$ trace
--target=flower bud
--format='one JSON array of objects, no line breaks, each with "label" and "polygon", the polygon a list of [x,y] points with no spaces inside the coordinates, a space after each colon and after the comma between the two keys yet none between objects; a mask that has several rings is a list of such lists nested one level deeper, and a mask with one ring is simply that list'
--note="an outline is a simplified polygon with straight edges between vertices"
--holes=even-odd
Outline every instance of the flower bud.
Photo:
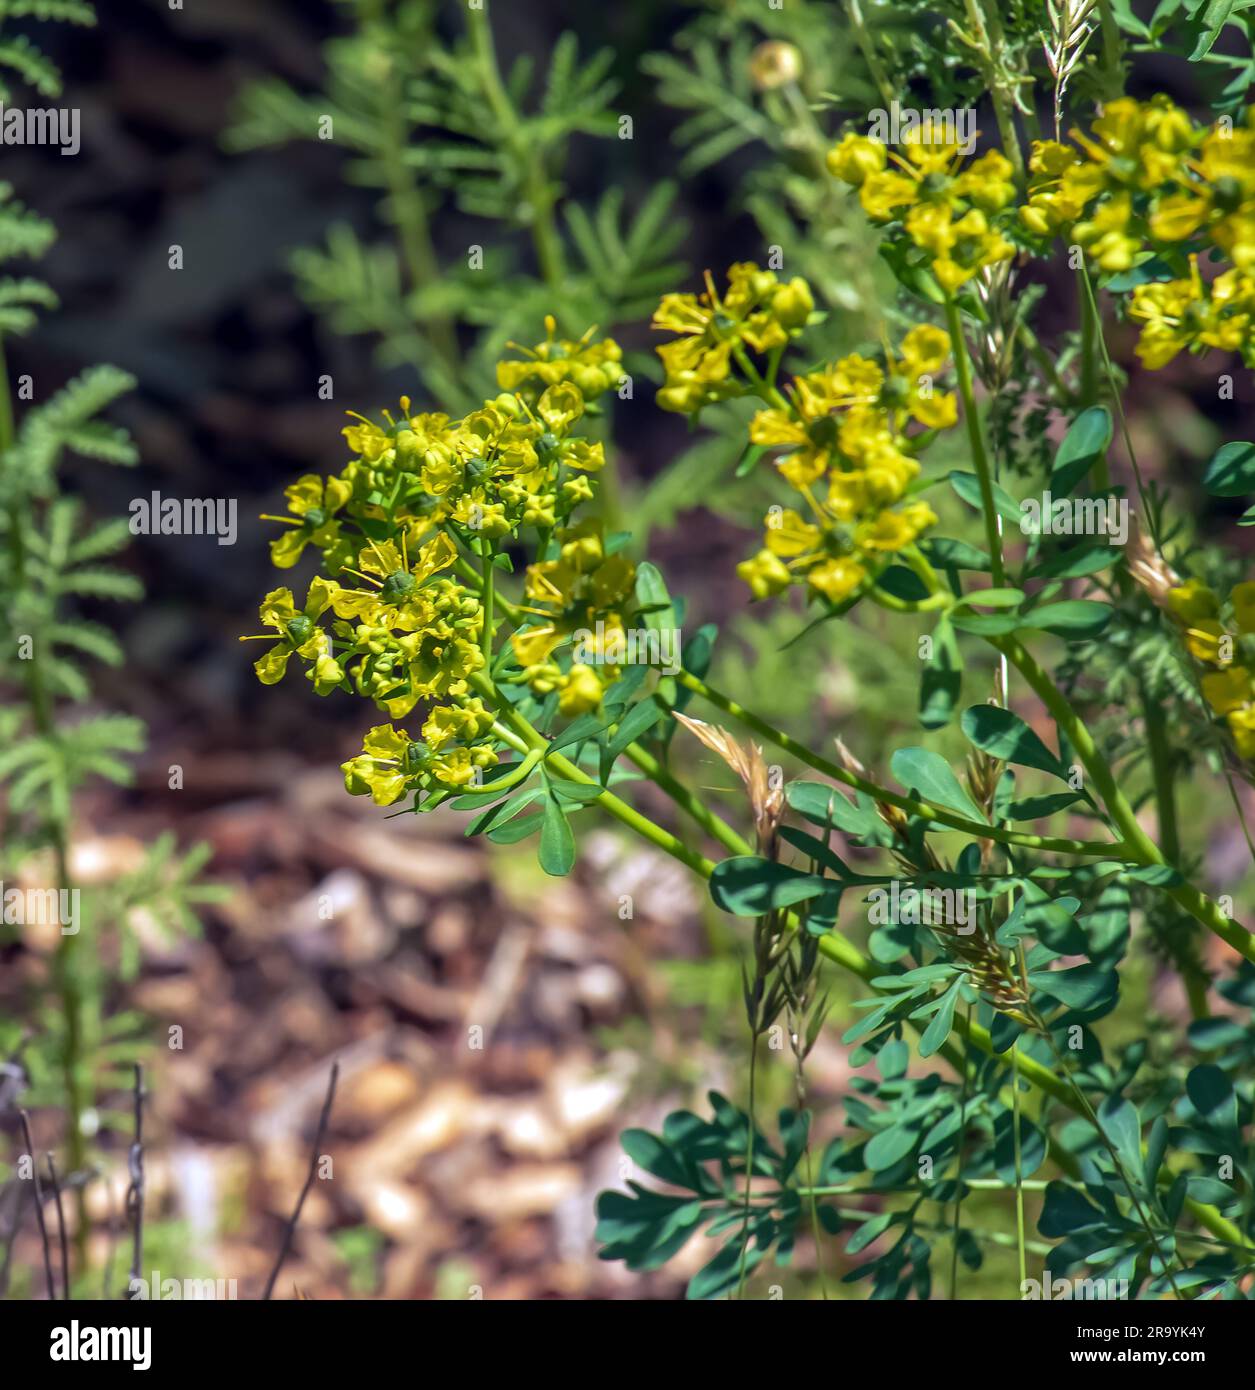
[{"label": "flower bud", "polygon": [[749,63],[749,70],[752,81],[759,90],[771,90],[797,81],[802,72],[802,57],[800,52],[793,44],[779,40],[763,42],[753,51]]}]

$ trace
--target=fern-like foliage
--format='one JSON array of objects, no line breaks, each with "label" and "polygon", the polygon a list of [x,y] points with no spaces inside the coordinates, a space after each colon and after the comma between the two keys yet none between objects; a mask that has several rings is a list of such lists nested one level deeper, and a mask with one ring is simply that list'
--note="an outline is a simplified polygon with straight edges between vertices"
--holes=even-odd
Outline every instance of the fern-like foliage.
[{"label": "fern-like foliage", "polygon": [[[40,96],[50,99],[60,98],[63,89],[61,75],[54,62],[25,34],[8,32],[12,20],[29,19],[47,23],[63,23],[88,27],[96,25],[95,7],[86,0],[0,0],[0,73],[12,74],[18,83],[33,89]],[[8,77],[0,74],[0,103],[10,104],[15,90]]]},{"label": "fern-like foliage", "polygon": [[[253,84],[243,94],[225,144],[236,151],[325,139],[346,153],[350,181],[378,191],[380,234],[367,239],[345,226],[332,227],[323,246],[296,251],[291,262],[302,298],[338,333],[372,337],[383,367],[407,366],[429,394],[448,408],[469,408],[493,387],[492,364],[508,341],[533,338],[536,324],[552,312],[565,332],[577,337],[594,323],[604,330],[645,315],[662,291],[681,279],[685,266],[675,257],[687,229],[674,210],[675,186],[660,180],[633,210],[621,188],[587,209],[568,199],[563,179],[573,138],[611,139],[626,134],[611,105],[618,86],[610,76],[613,52],[583,53],[573,32],[560,36],[543,73],[525,55],[499,66],[487,9],[465,11],[464,31],[450,43],[435,29],[435,5],[425,0],[393,0],[382,5],[347,4],[351,32],[325,45],[326,80],[322,92],[301,92],[275,78]],[[447,207],[486,225],[456,257],[441,255],[432,220]],[[468,328],[476,333],[473,351],[464,351]]]},{"label": "fern-like foliage", "polygon": [[[195,925],[191,908],[208,892],[192,882],[206,858],[202,849],[180,857],[170,836],[151,848],[139,869],[102,888],[81,891],[73,885],[71,848],[75,794],[96,779],[124,786],[133,779],[132,758],[145,747],[145,728],[141,720],[101,708],[96,695],[98,669],[123,665],[119,640],[84,605],[140,599],[143,590],[134,576],[109,562],[129,540],[128,522],[119,518],[92,524],[77,499],[63,491],[61,473],[67,455],[116,466],[131,466],[138,459],[132,440],[105,415],[136,383],[129,374],[109,365],[90,366],[53,394],[16,414],[8,378],[0,357],[0,848],[0,880],[18,877],[29,854],[40,855],[31,872],[79,905],[70,930],[64,918],[49,990],[29,1002],[38,1026],[22,1060],[33,1081],[33,1101],[67,1107],[68,1168],[83,1171],[87,1161],[85,1115],[102,1089],[130,1084],[119,1068],[143,1046],[134,1015],[106,1017],[107,980],[101,937],[115,939],[123,967],[133,973],[139,957],[130,923],[142,908],[146,919],[183,931]],[[27,37],[6,32],[14,18],[94,24],[93,7],[78,0],[0,0],[0,69],[14,71],[41,95],[55,98],[62,89],[57,70]],[[0,265],[42,257],[56,236],[54,226],[15,198],[10,184],[0,182]],[[57,308],[57,295],[48,285],[22,272],[0,276],[0,341],[31,332],[40,311]],[[80,1230],[88,1225],[81,1182],[76,1189]],[[6,916],[0,940],[8,946],[14,928]],[[0,80],[0,100],[8,101],[11,89]]]}]

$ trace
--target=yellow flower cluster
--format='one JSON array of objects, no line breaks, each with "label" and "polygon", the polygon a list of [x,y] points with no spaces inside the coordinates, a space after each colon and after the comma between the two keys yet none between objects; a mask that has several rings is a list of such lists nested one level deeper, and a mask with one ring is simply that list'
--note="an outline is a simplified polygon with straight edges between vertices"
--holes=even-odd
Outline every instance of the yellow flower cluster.
[{"label": "yellow flower cluster", "polygon": [[800,276],[783,283],[774,272],[749,263],[737,263],[728,270],[728,289],[721,298],[708,271],[703,294],[675,293],[664,295],[653,317],[652,327],[680,335],[678,340],[657,349],[665,369],[665,383],[656,396],[661,409],[693,415],[707,405],[746,393],[748,388],[734,373],[734,364],[750,375],[756,372],[746,352],[777,355],[805,327],[815,307],[809,286]]},{"label": "yellow flower cluster", "polygon": [[1193,657],[1207,669],[1201,680],[1203,695],[1213,712],[1225,719],[1241,758],[1255,762],[1255,642],[1248,640],[1255,635],[1255,581],[1236,584],[1223,607],[1215,593],[1196,579],[1169,590],[1166,600],[1168,610],[1183,631],[1186,645]]},{"label": "yellow flower cluster", "polygon": [[752,442],[785,450],[776,467],[804,501],[806,516],[794,509],[775,508],[768,514],[763,548],[737,568],[757,599],[778,594],[797,581],[835,606],[858,591],[891,553],[903,550],[938,519],[922,501],[897,507],[920,468],[905,432],[911,421],[931,431],[956,424],[957,405],[953,394],[934,390],[934,379],[949,357],[950,336],[938,328],[921,324],[907,334],[896,357],[887,351],[885,365],[856,354],[795,380],[784,404],[758,412],[749,426]]},{"label": "yellow flower cluster", "polygon": [[570,381],[576,387],[587,402],[592,402],[622,381],[624,373],[621,363],[622,353],[618,344],[609,338],[594,342],[592,328],[578,341],[557,339],[555,318],[547,316],[545,320],[546,341],[532,348],[509,345],[522,355],[520,359],[500,361],[497,365],[497,383],[502,390],[516,393],[532,404],[547,387]]},{"label": "yellow flower cluster", "polygon": [[1248,364],[1255,360],[1248,335],[1255,298],[1255,107],[1248,110],[1241,126],[1222,116],[1211,128],[1202,126],[1162,94],[1142,103],[1125,97],[1108,104],[1088,135],[1072,131],[1076,147],[1051,141],[1034,143],[1028,201],[1019,213],[1025,230],[1038,237],[1064,236],[1083,248],[1088,258],[1104,272],[1128,271],[1150,252],[1172,261],[1184,252],[1214,251],[1232,266],[1208,284],[1199,274],[1197,254],[1190,254],[1188,273],[1175,279],[1141,284],[1133,290],[1128,314],[1143,327],[1137,351],[1148,368],[1161,368],[1183,350],[1199,352],[1211,347],[1242,352]]},{"label": "yellow flower cluster", "polygon": [[296,655],[318,695],[341,689],[369,698],[394,721],[422,705],[426,713],[418,741],[390,723],[371,729],[360,755],[343,765],[347,790],[389,805],[408,790],[456,790],[497,761],[492,712],[472,694],[471,677],[485,668],[493,647],[483,594],[458,576],[490,566],[503,545],[532,529],[541,561],[528,569],[525,625],[512,635],[522,674],[538,695],[557,689],[564,712],[596,708],[616,668],[599,665],[558,665],[555,648],[581,625],[624,628],[623,606],[632,600],[634,571],[625,561],[607,555],[597,523],[575,524],[571,513],[593,496],[589,475],[604,466],[603,446],[575,433],[588,407],[623,378],[616,343],[560,340],[548,318],[546,341],[497,366],[502,393],[459,420],[440,413],[414,413],[404,397],[398,419],[385,411],[382,424],[358,416],[343,432],[354,457],[335,477],[304,476],[286,490],[288,515],[270,518],[289,528],[270,545],[277,568],[291,568],[311,549],[319,553],[322,568],[299,609],[290,588],[275,589],[261,604],[261,617],[273,644],[254,667],[263,684],[277,683]]},{"label": "yellow flower cluster", "polygon": [[925,141],[918,129],[902,142],[902,155],[868,137],[850,133],[827,154],[827,165],[832,174],[859,189],[859,201],[870,219],[879,224],[900,223],[912,244],[922,252],[938,284],[950,293],[974,277],[982,267],[1012,258],[1016,250],[1000,229],[1001,214],[1013,204],[1016,194],[1011,163],[998,151],[989,151],[963,166],[963,150],[957,142]]}]

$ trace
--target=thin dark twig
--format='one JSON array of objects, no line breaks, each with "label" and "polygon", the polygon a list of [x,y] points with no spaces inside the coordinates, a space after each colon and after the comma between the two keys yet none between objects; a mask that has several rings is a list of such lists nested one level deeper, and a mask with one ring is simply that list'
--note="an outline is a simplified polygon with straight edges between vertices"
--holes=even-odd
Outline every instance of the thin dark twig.
[{"label": "thin dark twig", "polygon": [[285,1228],[279,1255],[268,1279],[262,1300],[270,1300],[277,1279],[288,1256],[303,1206],[316,1177],[322,1144],[328,1125],[339,1073],[339,1064],[337,1060],[332,1066],[326,1094],[313,1144],[308,1174],[292,1215]]},{"label": "thin dark twig", "polygon": [[68,1246],[65,1217],[60,1185],[58,1180],[53,1153],[49,1152],[46,1156],[49,1178],[51,1183],[57,1217],[61,1262],[62,1284],[62,1296],[67,1302],[70,1298],[70,1271]]},{"label": "thin dark twig", "polygon": [[55,1300],[56,1294],[48,1235],[43,1212],[43,1196],[28,1115],[24,1109],[19,1112],[27,1153],[31,1159],[35,1196],[36,1217],[42,1245],[48,1296],[49,1300]]},{"label": "thin dark twig", "polygon": [[141,1278],[143,1252],[145,1181],[143,1158],[143,1105],[145,1097],[143,1066],[137,1062],[134,1067],[134,1139],[128,1154],[129,1184],[126,1196],[126,1212],[132,1222],[133,1246],[131,1277],[132,1284]]}]

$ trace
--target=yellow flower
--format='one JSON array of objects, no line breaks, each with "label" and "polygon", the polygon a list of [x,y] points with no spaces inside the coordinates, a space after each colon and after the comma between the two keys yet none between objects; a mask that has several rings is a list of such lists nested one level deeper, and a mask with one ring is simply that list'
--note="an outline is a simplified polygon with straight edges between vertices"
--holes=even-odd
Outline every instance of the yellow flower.
[{"label": "yellow flower", "polygon": [[562,714],[569,717],[593,711],[600,707],[603,693],[603,685],[595,667],[582,663],[574,663],[569,671],[560,677],[556,687],[559,692],[559,709]]},{"label": "yellow flower", "polygon": [[476,748],[458,747],[432,758],[430,764],[430,775],[435,782],[452,789],[462,789],[476,782],[477,771],[498,761],[495,750],[482,746]]},{"label": "yellow flower", "polygon": [[860,201],[864,210],[873,221],[883,222],[892,220],[900,208],[908,207],[914,203],[918,195],[918,184],[915,179],[894,169],[886,169],[866,175],[860,186]]},{"label": "yellow flower", "polygon": [[945,290],[954,291],[985,266],[1012,257],[1015,248],[988,219],[1003,212],[1015,199],[1012,164],[996,150],[980,156],[960,171],[963,153],[957,141],[927,141],[918,129],[902,143],[902,154],[887,154],[881,146],[863,137],[849,135],[826,157],[830,172],[859,188],[860,203],[870,219],[881,224],[901,218],[908,238],[932,257],[932,272]]},{"label": "yellow flower", "polygon": [[737,263],[728,269],[728,290],[721,297],[709,272],[704,275],[706,289],[701,295],[672,293],[662,297],[651,326],[678,335],[678,340],[657,349],[665,367],[666,381],[656,400],[662,409],[691,413],[712,402],[743,393],[744,387],[732,376],[733,357],[747,347],[759,355],[784,346],[804,327],[814,307],[809,286],[799,276],[782,285],[775,273],[748,263]]},{"label": "yellow flower", "polygon": [[432,710],[422,728],[423,739],[429,747],[437,751],[454,740],[472,742],[487,733],[492,727],[494,716],[477,697],[458,704],[437,707]]},{"label": "yellow flower", "polygon": [[1091,259],[1104,271],[1122,271],[1130,269],[1141,246],[1141,239],[1133,232],[1133,208],[1131,194],[1122,191],[1097,206],[1087,219],[1078,222],[1071,228],[1071,234],[1086,251]]},{"label": "yellow flower", "polygon": [[1233,736],[1237,750],[1242,759],[1246,761],[1255,761],[1255,705],[1249,705],[1233,711],[1227,715],[1227,724]]},{"label": "yellow flower", "polygon": [[1167,364],[1182,350],[1197,352],[1213,347],[1227,352],[1242,351],[1249,361],[1252,317],[1255,312],[1255,283],[1246,272],[1235,268],[1220,275],[1208,285],[1201,279],[1196,257],[1190,257],[1190,276],[1186,279],[1140,285],[1134,288],[1128,311],[1130,318],[1144,325],[1136,350],[1146,367],[1155,370]]},{"label": "yellow flower", "polygon": [[886,165],[886,151],[882,144],[867,137],[852,133],[847,135],[826,156],[827,167],[833,175],[854,186],[860,186],[868,176],[884,170]]},{"label": "yellow flower", "polygon": [[332,519],[353,493],[351,484],[340,478],[323,479],[310,473],[284,490],[292,517],[262,517],[285,522],[296,527],[270,542],[272,563],[278,568],[290,568],[296,564],[310,542],[326,549],[339,535],[339,524]]},{"label": "yellow flower", "polygon": [[833,604],[837,604],[852,594],[866,580],[867,572],[859,562],[849,557],[833,557],[810,569],[806,575],[808,584]]},{"label": "yellow flower", "polygon": [[529,603],[523,610],[540,621],[512,633],[511,642],[517,659],[524,668],[543,666],[558,646],[579,632],[596,632],[600,620],[604,631],[623,630],[619,609],[631,597],[635,581],[635,567],[623,555],[606,553],[601,521],[593,519],[558,532],[559,558],[529,565],[525,578],[525,594]]},{"label": "yellow flower", "polygon": [[530,348],[509,344],[512,349],[524,355],[523,360],[499,361],[496,371],[498,385],[508,392],[518,392],[530,401],[536,400],[548,388],[568,381],[577,388],[584,401],[594,401],[622,380],[621,349],[612,339],[591,342],[594,330],[590,328],[578,342],[556,338],[556,320],[548,315],[544,322],[546,337],[544,342]]},{"label": "yellow flower", "polygon": [[354,795],[370,795],[375,803],[382,806],[393,804],[406,791],[406,775],[404,764],[411,741],[408,734],[389,723],[373,727],[364,738],[362,754],[341,765],[347,791]]},{"label": "yellow flower", "polygon": [[754,599],[763,599],[781,593],[791,585],[790,571],[772,550],[763,548],[754,557],[738,564],[736,573],[749,587]]},{"label": "yellow flower", "polygon": [[821,542],[822,534],[818,527],[804,521],[798,512],[792,509],[782,509],[768,516],[765,539],[767,550],[773,555],[787,558],[794,557],[816,549]]},{"label": "yellow flower", "polygon": [[1242,633],[1255,633],[1255,581],[1244,581],[1234,586],[1230,593],[1230,600],[1233,610],[1235,622]]},{"label": "yellow flower", "polygon": [[902,341],[899,360],[895,363],[890,359],[890,377],[882,397],[886,405],[897,406],[920,424],[930,429],[950,428],[957,423],[957,403],[954,393],[934,393],[934,377],[949,359],[951,344],[948,332],[931,325],[918,325],[910,330]]},{"label": "yellow flower", "polygon": [[1223,715],[1250,703],[1255,695],[1255,688],[1250,671],[1241,666],[1231,666],[1221,671],[1207,672],[1201,678],[1201,685],[1204,697],[1214,712]]},{"label": "yellow flower", "polygon": [[[282,588],[269,592],[259,608],[262,623],[274,628],[282,639],[253,665],[260,683],[275,685],[282,679],[293,653],[314,664],[308,673],[318,694],[326,695],[344,680],[345,672],[332,654],[331,641],[326,631],[317,625],[317,621],[338,596],[339,585],[318,576],[311,583],[306,603],[302,609],[297,609],[290,589]],[[255,640],[246,636],[239,640]]]}]

